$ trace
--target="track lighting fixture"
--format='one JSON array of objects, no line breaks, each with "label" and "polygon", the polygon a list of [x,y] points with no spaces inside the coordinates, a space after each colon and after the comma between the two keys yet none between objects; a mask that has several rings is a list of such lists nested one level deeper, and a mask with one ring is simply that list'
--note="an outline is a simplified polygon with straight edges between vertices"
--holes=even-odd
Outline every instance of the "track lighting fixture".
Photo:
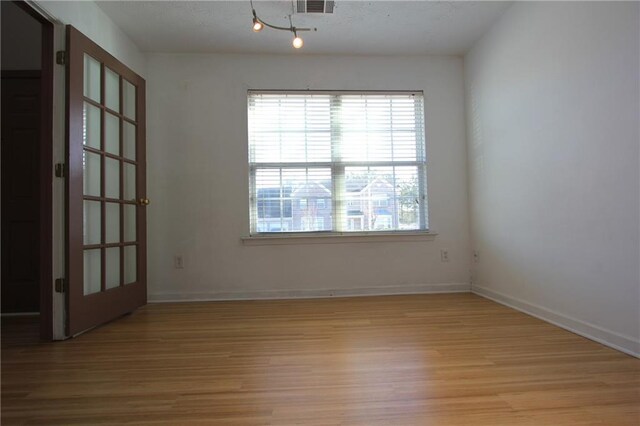
[{"label": "track lighting fixture", "polygon": [[253,32],[260,32],[265,26],[274,29],[284,31],[288,31],[293,33],[294,38],[292,44],[295,49],[300,49],[304,44],[303,39],[296,33],[306,31],[317,31],[317,28],[302,28],[294,27],[291,19],[291,15],[289,15],[289,20],[290,24],[289,27],[283,27],[270,24],[259,18],[253,6],[253,2],[254,1],[250,0],[252,9],[253,17]]},{"label": "track lighting fixture", "polygon": [[295,29],[294,31],[294,38],[292,43],[294,48],[298,49],[302,47],[304,43],[302,39],[297,35]]},{"label": "track lighting fixture", "polygon": [[264,27],[264,26],[254,15],[253,22],[253,30],[254,32],[258,32],[262,30]]}]

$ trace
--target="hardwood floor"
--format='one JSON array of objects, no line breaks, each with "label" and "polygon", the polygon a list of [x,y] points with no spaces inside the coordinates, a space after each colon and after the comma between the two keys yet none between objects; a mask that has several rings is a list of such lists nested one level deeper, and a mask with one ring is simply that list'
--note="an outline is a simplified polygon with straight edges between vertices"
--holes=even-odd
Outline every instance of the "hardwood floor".
[{"label": "hardwood floor", "polygon": [[274,301],[248,301],[149,305],[125,317],[66,342],[46,343],[37,342],[37,324],[28,319],[2,319],[2,424],[98,424],[333,425],[640,425],[640,361],[526,315],[471,294],[430,295]]}]

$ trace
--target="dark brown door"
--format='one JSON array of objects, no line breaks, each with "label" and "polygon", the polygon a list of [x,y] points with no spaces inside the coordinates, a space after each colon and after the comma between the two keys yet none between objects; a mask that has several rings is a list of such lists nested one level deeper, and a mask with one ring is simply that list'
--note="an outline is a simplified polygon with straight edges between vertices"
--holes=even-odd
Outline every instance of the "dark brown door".
[{"label": "dark brown door", "polygon": [[2,263],[1,308],[3,313],[32,312],[39,312],[40,234],[39,224],[40,198],[40,112],[41,94],[40,71],[9,71],[2,73],[2,117],[1,137],[2,141],[1,163],[2,173],[2,242],[1,253]]},{"label": "dark brown door", "polygon": [[67,70],[67,142],[68,164],[67,195],[68,200],[67,223],[68,234],[67,265],[69,287],[68,296],[68,334],[73,335],[114,319],[139,307],[146,303],[146,213],[145,110],[145,81],[73,27],[67,26],[68,65]]}]

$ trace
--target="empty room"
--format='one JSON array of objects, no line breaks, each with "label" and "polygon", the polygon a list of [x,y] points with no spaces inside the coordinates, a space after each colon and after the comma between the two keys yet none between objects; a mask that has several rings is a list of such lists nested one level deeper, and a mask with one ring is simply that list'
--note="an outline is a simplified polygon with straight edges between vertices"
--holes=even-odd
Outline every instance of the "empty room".
[{"label": "empty room", "polygon": [[193,425],[640,425],[640,2],[240,0],[228,1],[0,1],[2,86],[1,217],[1,425],[148,424]]}]

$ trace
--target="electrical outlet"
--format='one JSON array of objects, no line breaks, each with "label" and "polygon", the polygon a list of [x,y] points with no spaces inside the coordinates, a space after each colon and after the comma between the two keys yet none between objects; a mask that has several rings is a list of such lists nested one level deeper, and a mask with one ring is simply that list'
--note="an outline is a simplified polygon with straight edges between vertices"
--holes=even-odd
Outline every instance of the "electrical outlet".
[{"label": "electrical outlet", "polygon": [[447,249],[441,249],[441,261],[444,262],[449,262],[449,254]]},{"label": "electrical outlet", "polygon": [[474,250],[473,253],[473,259],[474,263],[479,263],[479,252],[478,250]]},{"label": "electrical outlet", "polygon": [[177,269],[183,269],[184,267],[183,259],[182,255],[175,255],[174,260],[174,267]]}]

